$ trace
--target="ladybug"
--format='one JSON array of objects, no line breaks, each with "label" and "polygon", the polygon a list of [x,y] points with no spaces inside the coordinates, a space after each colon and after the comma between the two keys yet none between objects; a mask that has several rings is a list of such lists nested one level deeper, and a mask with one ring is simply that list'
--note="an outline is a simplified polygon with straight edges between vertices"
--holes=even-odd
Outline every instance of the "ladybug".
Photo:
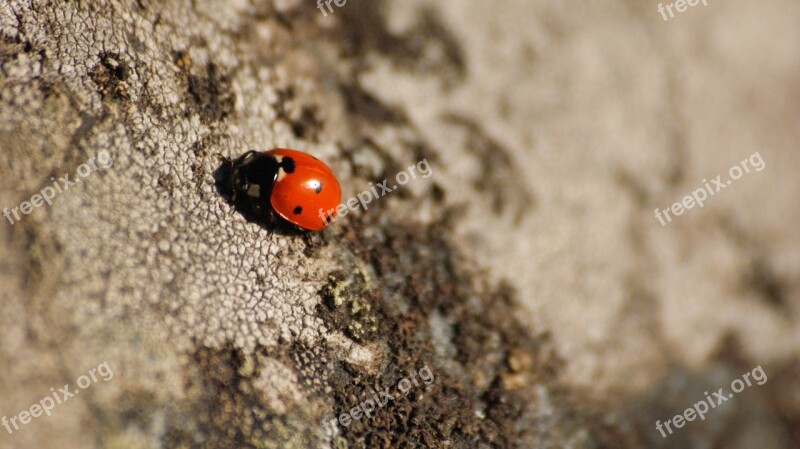
[{"label": "ladybug", "polygon": [[249,151],[234,161],[231,166],[230,186],[234,203],[261,214],[269,210],[268,205],[272,211],[288,222],[305,230],[318,231],[326,227],[336,217],[336,209],[341,200],[341,188],[331,169],[320,160],[304,152],[282,148],[277,148],[267,151]]}]

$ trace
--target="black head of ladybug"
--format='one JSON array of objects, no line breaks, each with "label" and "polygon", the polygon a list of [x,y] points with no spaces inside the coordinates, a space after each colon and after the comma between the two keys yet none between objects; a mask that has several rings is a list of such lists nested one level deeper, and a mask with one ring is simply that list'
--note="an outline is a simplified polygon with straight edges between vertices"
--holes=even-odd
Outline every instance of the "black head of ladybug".
[{"label": "black head of ladybug", "polygon": [[254,151],[248,151],[231,163],[231,170],[229,180],[229,190],[235,204],[259,212],[263,207],[268,207],[271,193],[281,168],[288,172],[294,171],[291,159],[279,162],[274,158],[262,152]]}]

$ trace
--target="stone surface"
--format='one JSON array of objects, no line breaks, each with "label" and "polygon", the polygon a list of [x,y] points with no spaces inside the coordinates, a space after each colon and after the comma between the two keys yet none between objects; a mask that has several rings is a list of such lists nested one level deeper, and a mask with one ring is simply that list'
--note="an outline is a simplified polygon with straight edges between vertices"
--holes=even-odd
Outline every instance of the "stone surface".
[{"label": "stone surface", "polygon": [[[625,2],[466,1],[348,2],[325,17],[309,1],[113,1],[105,3],[5,1],[0,7],[0,206],[11,209],[69,178],[74,184],[12,225],[4,219],[0,244],[0,416],[16,416],[66,384],[78,394],[10,434],[0,429],[0,448],[69,447],[149,448],[572,447],[798,447],[800,412],[798,361],[800,274],[798,118],[800,6],[788,1],[710,3],[663,22],[654,5]],[[251,220],[234,210],[225,193],[225,157],[280,146],[303,149],[324,160],[339,174],[345,199],[397,175],[424,160],[432,170],[313,236]],[[663,440],[654,427],[759,365],[770,379],[739,394],[722,409]],[[752,172],[664,227],[653,216],[758,150],[766,169]],[[387,388],[397,399],[328,437],[323,424]],[[436,379],[400,395],[397,386],[427,365]],[[79,382],[106,362],[114,376],[98,376],[83,391]]]}]

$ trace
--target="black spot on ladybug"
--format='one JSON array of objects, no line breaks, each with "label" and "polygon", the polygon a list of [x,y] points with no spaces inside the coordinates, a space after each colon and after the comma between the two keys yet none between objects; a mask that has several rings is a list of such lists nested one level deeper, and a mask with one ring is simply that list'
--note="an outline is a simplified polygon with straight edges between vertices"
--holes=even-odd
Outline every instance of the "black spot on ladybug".
[{"label": "black spot on ladybug", "polygon": [[298,215],[302,213],[302,207],[300,206],[298,206],[294,208],[293,213],[296,215]]},{"label": "black spot on ladybug", "polygon": [[295,165],[294,160],[290,157],[283,157],[281,161],[281,167],[284,169],[285,173],[290,174],[294,172],[295,170]]},{"label": "black spot on ladybug", "polygon": [[315,189],[315,191],[318,195],[321,191],[322,189],[322,183],[318,183]]}]

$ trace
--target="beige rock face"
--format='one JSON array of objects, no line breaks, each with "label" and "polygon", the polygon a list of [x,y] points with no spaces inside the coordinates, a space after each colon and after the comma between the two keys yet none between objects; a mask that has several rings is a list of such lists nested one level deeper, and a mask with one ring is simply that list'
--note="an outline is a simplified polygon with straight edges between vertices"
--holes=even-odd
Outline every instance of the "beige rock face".
[{"label": "beige rock face", "polygon": [[[560,353],[566,357],[569,380],[600,392],[612,387],[632,392],[651,385],[671,362],[697,368],[706,363],[728,334],[737,338],[750,358],[766,364],[798,356],[797,278],[800,261],[797,177],[791,175],[800,165],[797,136],[798,54],[797,6],[779,2],[701,5],[664,22],[655,7],[588,3],[560,7],[547,2],[447,2],[435,8],[463,51],[465,80],[432,101],[442,86],[434,78],[397,72],[387,63],[365,77],[371,92],[403,107],[435,148],[446,148],[437,176],[447,179],[453,201],[466,203],[466,217],[458,222],[458,232],[475,244],[476,252],[495,278],[511,280],[536,327],[552,329]],[[666,209],[719,175],[728,180],[728,169],[757,152],[763,161],[762,171],[752,171],[664,227],[654,216],[654,208]],[[426,8],[427,2],[406,3],[389,8],[399,30],[407,29],[415,8]],[[481,196],[481,175],[500,183]],[[492,213],[498,202],[509,204],[501,214]]]},{"label": "beige rock face", "polygon": [[[800,290],[799,178],[800,5],[789,1],[701,3],[665,22],[654,5],[628,2],[466,1],[347,2],[324,15],[310,2],[191,1],[29,2],[8,0],[0,6],[0,206],[10,211],[0,226],[0,416],[12,420],[0,430],[0,448],[69,447],[150,448],[317,448],[796,447],[800,445],[799,342]],[[297,147],[326,161],[339,176],[345,201],[383,180],[398,188],[314,236],[252,218],[229,203],[225,158],[272,147]],[[760,365],[770,380],[745,389],[704,419],[663,438],[654,427]],[[752,170],[663,226],[655,215],[721,175],[747,159]],[[383,391],[394,399],[328,435],[324,426]],[[398,388],[426,365],[436,380]],[[64,386],[73,396],[41,413]],[[418,173],[403,186],[396,174]]]}]

